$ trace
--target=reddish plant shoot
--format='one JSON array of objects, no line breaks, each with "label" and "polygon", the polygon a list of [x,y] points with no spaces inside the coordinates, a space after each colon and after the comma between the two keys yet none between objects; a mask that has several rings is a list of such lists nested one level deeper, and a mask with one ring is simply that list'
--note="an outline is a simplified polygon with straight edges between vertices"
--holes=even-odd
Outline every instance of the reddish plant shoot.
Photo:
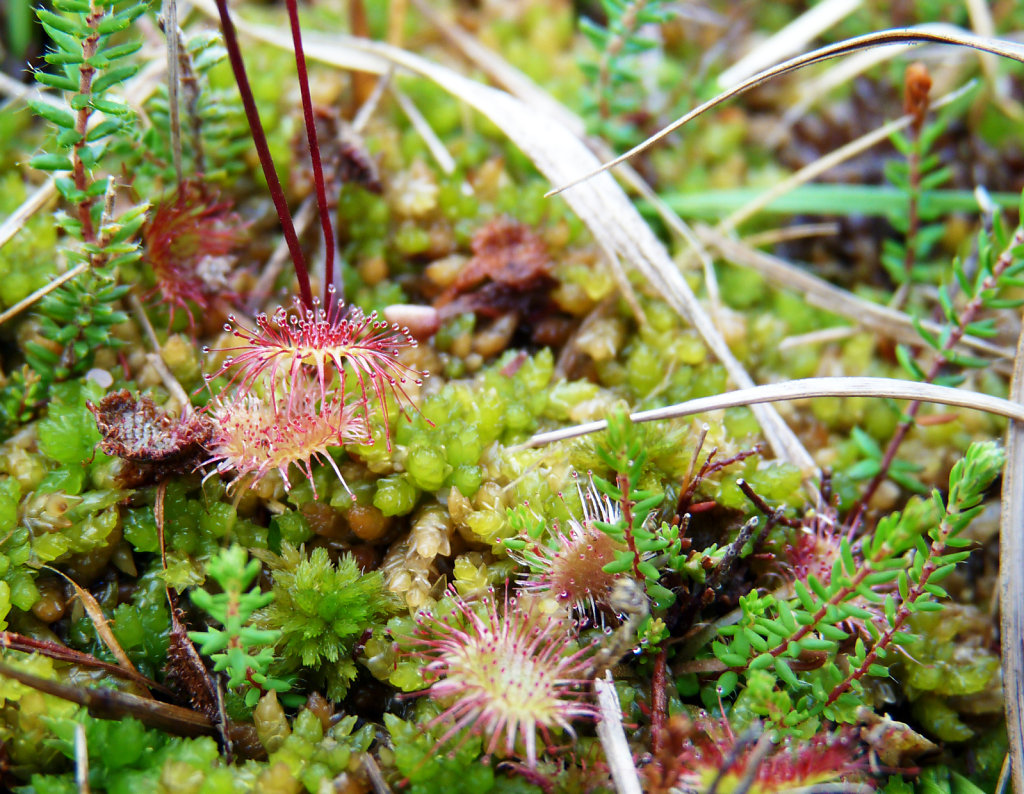
[{"label": "reddish plant shoot", "polygon": [[597,707],[585,701],[583,687],[591,665],[591,647],[572,651],[565,625],[546,616],[526,614],[518,610],[516,600],[506,598],[500,611],[492,590],[482,603],[483,616],[454,591],[455,610],[446,619],[420,614],[414,642],[422,649],[416,654],[426,660],[425,675],[436,679],[429,688],[430,697],[448,706],[431,724],[446,726],[437,744],[444,744],[461,733],[484,735],[487,754],[494,753],[500,745],[506,756],[513,756],[520,741],[529,767],[536,767],[538,730],[550,745],[549,730],[558,727],[573,735],[571,722],[576,719],[597,720]]}]

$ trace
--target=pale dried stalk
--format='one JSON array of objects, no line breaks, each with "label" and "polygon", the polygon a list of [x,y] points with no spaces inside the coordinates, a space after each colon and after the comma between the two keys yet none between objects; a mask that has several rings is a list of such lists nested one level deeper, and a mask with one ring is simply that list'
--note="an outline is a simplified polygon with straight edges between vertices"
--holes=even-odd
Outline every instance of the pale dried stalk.
[{"label": "pale dried stalk", "polygon": [[166,43],[166,64],[168,75],[168,103],[172,154],[177,183],[180,187],[183,182],[182,150],[179,99],[180,75],[177,0],[164,0],[160,18],[164,31]]},{"label": "pale dried stalk", "polygon": [[[895,379],[850,376],[846,377],[826,377],[801,379],[743,389],[691,400],[670,406],[630,414],[630,419],[637,423],[677,418],[718,410],[762,403],[822,397],[875,397],[935,403],[982,411],[1024,421],[1024,405],[989,395],[955,388]],[[601,420],[537,434],[523,444],[527,447],[536,447],[604,430],[608,422]]]},{"label": "pale dried stalk", "polygon": [[17,209],[0,224],[0,247],[6,244],[25,224],[30,217],[56,195],[55,177],[50,176],[45,182],[35,189]]},{"label": "pale dried stalk", "polygon": [[87,738],[84,724],[76,721],[74,732],[75,780],[79,794],[90,794],[91,790],[89,784],[89,766]]},{"label": "pale dried stalk", "polygon": [[191,401],[187,393],[174,375],[170,372],[162,358],[160,344],[158,339],[141,302],[137,296],[131,295],[129,299],[138,321],[154,352],[146,355],[147,362],[151,364],[160,376],[162,381],[172,396],[176,398],[181,405],[182,416],[190,416],[192,411]]},{"label": "pale dried stalk", "polygon": [[832,222],[823,222],[821,223],[810,223],[778,228],[744,236],[743,240],[746,245],[756,248],[771,246],[783,242],[814,237],[833,236],[837,234],[840,228],[838,223]]},{"label": "pale dried stalk", "polygon": [[641,794],[642,790],[622,723],[620,702],[614,686],[611,672],[606,670],[604,679],[598,678],[593,681],[601,717],[596,729],[611,772],[617,794]]},{"label": "pale dried stalk", "polygon": [[777,32],[766,39],[718,76],[718,84],[724,88],[730,88],[764,68],[796,53],[803,49],[821,34],[853,12],[861,5],[861,0],[826,0],[813,6]]},{"label": "pale dried stalk", "polygon": [[852,326],[842,326],[821,329],[796,336],[786,337],[778,346],[778,351],[783,351],[805,346],[823,344],[844,340],[857,333],[859,329]]},{"label": "pale dried stalk", "polygon": [[[1006,439],[1006,465],[1003,473],[1000,530],[1000,561],[999,576],[1001,645],[1005,710],[1013,788],[1017,794],[1024,794],[1024,425],[1019,420],[1010,422]],[[1024,330],[1018,342],[1009,396],[1016,405],[1024,404]]]},{"label": "pale dried stalk", "polygon": [[402,111],[408,119],[417,133],[421,138],[442,171],[448,176],[455,171],[456,164],[453,158],[426,119],[408,96],[392,83],[389,90]]},{"label": "pale dried stalk", "polygon": [[[706,226],[700,225],[695,229],[703,241],[720,252],[728,261],[757,270],[771,284],[793,290],[803,295],[810,304],[845,317],[878,333],[908,345],[919,345],[922,341],[911,317],[903,312],[862,299],[775,256],[762,252]],[[961,349],[969,349],[996,359],[994,366],[1002,371],[1013,356],[1013,350],[978,338],[965,335],[960,342]],[[942,326],[929,320],[920,320],[922,327],[936,334],[941,333]]]},{"label": "pale dried stalk", "polygon": [[2,325],[66,282],[74,278],[89,268],[91,264],[86,260],[24,298],[0,314],[0,325]]},{"label": "pale dried stalk", "polygon": [[[859,52],[833,65],[821,75],[808,80],[799,87],[799,99],[786,110],[776,129],[765,142],[768,147],[776,146],[785,131],[800,119],[806,116],[808,110],[819,102],[833,90],[852,81],[870,69],[887,61],[905,56],[916,45],[910,44],[883,47]],[[962,29],[945,23],[927,23],[914,28],[918,30],[927,30],[937,33],[959,33]]]}]

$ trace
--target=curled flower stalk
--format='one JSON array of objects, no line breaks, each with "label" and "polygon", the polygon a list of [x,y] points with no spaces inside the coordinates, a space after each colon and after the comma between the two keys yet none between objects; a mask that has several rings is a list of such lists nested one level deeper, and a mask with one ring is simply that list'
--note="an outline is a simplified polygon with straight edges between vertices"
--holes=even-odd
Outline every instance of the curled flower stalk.
[{"label": "curled flower stalk", "polygon": [[[234,369],[230,383],[237,383],[240,394],[247,394],[255,384],[269,376],[270,383],[277,384],[279,375],[284,376],[284,387],[288,397],[288,411],[293,410],[297,392],[295,385],[305,374],[315,372],[322,400],[327,400],[335,372],[342,378],[338,394],[345,395],[345,362],[354,370],[363,398],[364,416],[368,405],[367,386],[372,390],[381,409],[390,450],[390,434],[388,394],[393,395],[403,416],[409,417],[407,408],[415,405],[405,386],[422,384],[421,373],[401,362],[399,356],[403,348],[416,346],[416,341],[406,331],[379,318],[376,313],[366,314],[356,306],[345,306],[331,287],[327,309],[314,299],[312,308],[306,308],[297,298],[291,311],[282,306],[272,315],[258,314],[253,330],[244,326],[231,316],[224,328],[243,341],[243,345],[218,350],[232,354],[210,379]],[[275,387],[272,399],[274,410],[278,411]]]},{"label": "curled flower stalk", "polygon": [[234,473],[230,488],[246,480],[253,488],[270,472],[276,469],[284,479],[286,489],[290,488],[288,474],[291,465],[297,465],[313,486],[313,496],[317,497],[312,471],[312,460],[324,460],[331,466],[347,491],[351,491],[329,452],[329,448],[363,440],[368,432],[357,403],[345,404],[337,399],[320,400],[314,383],[306,379],[297,381],[286,409],[279,411],[255,394],[234,393],[230,398],[218,397],[210,413],[215,430],[206,446],[211,456],[201,465],[214,467],[206,475]]},{"label": "curled flower stalk", "polygon": [[515,599],[506,598],[500,613],[493,591],[483,601],[482,615],[454,592],[455,610],[445,619],[421,614],[415,643],[422,649],[415,653],[427,661],[424,674],[435,679],[428,691],[432,698],[449,705],[432,723],[448,726],[438,743],[443,744],[465,730],[486,736],[486,753],[494,753],[501,743],[505,755],[514,755],[517,739],[521,740],[529,766],[537,765],[537,731],[549,742],[549,730],[557,726],[572,734],[572,719],[598,719],[597,707],[585,701],[582,689],[591,664],[591,647],[569,651],[566,632],[559,623],[517,611]]}]

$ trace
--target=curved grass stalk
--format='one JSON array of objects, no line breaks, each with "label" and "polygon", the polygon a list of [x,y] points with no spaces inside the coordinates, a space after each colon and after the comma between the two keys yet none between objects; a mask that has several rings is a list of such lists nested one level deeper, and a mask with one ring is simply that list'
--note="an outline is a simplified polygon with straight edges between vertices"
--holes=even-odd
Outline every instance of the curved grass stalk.
[{"label": "curved grass stalk", "polygon": [[776,77],[814,64],[861,50],[896,44],[932,43],[966,47],[1012,59],[1024,63],[1024,46],[995,38],[978,36],[964,32],[937,32],[908,28],[881,31],[844,40],[793,58],[756,74],[710,99],[682,116],[627,152],[605,163],[593,170],[548,192],[547,197],[554,196],[622,163],[663,139],[690,121],[727,100]]},{"label": "curved grass stalk", "polygon": [[[772,402],[832,396],[845,397],[873,397],[935,403],[983,411],[1024,422],[1024,405],[985,394],[955,388],[895,379],[872,377],[821,377],[801,379],[775,384],[762,385],[696,399],[665,407],[631,414],[630,419],[637,423],[684,417],[716,410]],[[536,447],[605,430],[608,422],[601,420],[534,435],[523,444],[527,447]]]}]

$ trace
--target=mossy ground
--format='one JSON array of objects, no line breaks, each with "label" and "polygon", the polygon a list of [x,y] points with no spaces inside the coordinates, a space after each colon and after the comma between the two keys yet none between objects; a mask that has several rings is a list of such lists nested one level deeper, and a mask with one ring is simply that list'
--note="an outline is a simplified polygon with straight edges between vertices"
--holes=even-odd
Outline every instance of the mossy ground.
[{"label": "mossy ground", "polygon": [[[990,605],[996,585],[998,509],[990,499],[967,533],[971,555],[944,583],[953,601],[942,614],[915,614],[883,677],[864,677],[855,710],[783,725],[802,687],[821,686],[812,646],[796,658],[800,681],[752,666],[742,680],[711,652],[716,628],[739,622],[744,598],[788,597],[813,521],[842,518],[857,503],[906,407],[893,401],[833,396],[778,407],[830,481],[823,501],[796,465],[775,459],[748,407],[633,428],[620,449],[603,435],[534,449],[525,443],[537,432],[721,393],[732,384],[700,336],[627,266],[629,294],[591,234],[502,132],[426,80],[394,77],[454,161],[446,172],[394,100],[386,96],[358,138],[348,131],[357,89],[349,74],[314,65],[311,90],[323,111],[323,160],[355,168],[360,178],[330,183],[344,299],[385,316],[408,303],[431,307],[435,324],[401,362],[431,376],[409,391],[417,407],[402,418],[393,400],[390,450],[381,409],[367,410],[373,442],[329,449],[345,484],[327,464],[235,485],[191,470],[126,485],[124,460],[104,453],[91,404],[120,389],[148,396],[175,418],[183,407],[167,371],[199,409],[228,385],[231,373],[209,381],[236,340],[223,330],[229,312],[241,317],[291,302],[295,287],[290,266],[253,302],[278,232],[226,62],[202,72],[207,191],[230,205],[237,243],[217,288],[172,314],[152,247],[115,275],[144,308],[121,296],[106,344],[77,354],[89,366],[43,380],[30,366],[32,345],[55,348],[32,309],[0,326],[4,382],[0,402],[0,627],[15,636],[125,664],[170,689],[158,699],[202,710],[188,695],[166,590],[219,589],[206,570],[221,549],[238,544],[264,564],[257,586],[275,599],[253,615],[252,626],[280,633],[267,674],[290,682],[287,693],[246,698],[245,686],[223,692],[231,731],[190,739],[122,717],[112,722],[11,678],[0,677],[0,782],[29,792],[76,791],[75,772],[87,768],[92,791],[371,791],[383,780],[399,791],[609,791],[606,756],[591,722],[549,728],[538,765],[527,766],[525,748],[487,754],[490,738],[467,729],[439,749],[451,703],[420,692],[435,679],[416,650],[418,612],[458,623],[457,604],[543,577],[561,529],[584,516],[588,475],[622,488],[621,448],[643,451],[632,486],[653,502],[648,553],[616,547],[621,571],[650,589],[643,615],[605,603],[572,612],[573,598],[535,588],[506,618],[564,623],[567,646],[608,654],[636,762],[650,791],[707,785],[695,746],[720,734],[700,720],[727,717],[732,740],[768,726],[791,744],[771,757],[754,788],[766,792],[837,779],[881,786],[927,790],[994,789],[1005,752],[997,627]],[[636,72],[623,89],[642,97],[628,118],[598,119],[585,65],[602,59],[577,28],[579,15],[601,16],[598,3],[445,3],[444,11],[600,131],[638,140],[716,91],[715,76],[744,48],[804,10],[794,4],[713,4],[646,28],[658,46],[624,67]],[[773,83],[690,126],[635,163],[657,192],[719,199],[722,188],[771,186],[799,166],[871,128],[865,103],[883,120],[900,116],[904,60],[875,67],[811,106],[770,146],[764,132],[779,123],[809,77]],[[905,377],[892,341],[728,261],[716,262],[717,294],[689,252],[657,227],[737,358],[758,383],[836,374]],[[972,157],[942,188],[1019,192],[1024,182],[1011,114],[1021,70],[1003,65],[1010,91],[988,82],[959,107],[935,146],[942,163]],[[866,533],[919,492],[948,491],[950,471],[972,443],[1001,438],[1006,422],[979,412],[926,406],[869,506]],[[840,233],[781,240],[771,250],[868,299],[886,302],[898,286],[880,262],[885,240],[902,240],[908,204],[902,194],[889,213],[827,216]],[[313,191],[290,53],[247,40],[245,56],[273,157],[294,208]],[[117,202],[167,202],[175,187],[163,88],[106,150],[101,169],[118,179]],[[50,201],[0,251],[0,311],[62,273],[74,240],[53,221],[64,205]],[[24,162],[50,145],[51,132],[14,99],[0,108],[0,213],[12,212],[41,180]],[[936,285],[952,280],[952,259],[975,256],[971,240],[985,219],[969,208],[933,218],[930,279],[912,285],[904,308],[915,317],[933,318]],[[960,5],[932,1],[897,10],[863,8],[822,36],[829,41],[899,24],[967,21]],[[43,679],[143,692],[101,668],[11,649],[2,662]],[[410,9],[400,35],[405,47],[465,71],[436,30]],[[853,163],[862,173],[822,179],[842,206],[845,179],[886,187],[883,162],[903,157],[887,143]],[[779,514],[770,534],[728,550],[757,510],[739,479]],[[741,227],[742,236],[791,230],[824,218],[765,212]],[[966,372],[965,388],[1005,396],[1006,361]],[[308,31],[346,30],[349,20],[325,3],[303,11]],[[834,736],[846,742],[821,753],[833,766],[800,777],[801,753]],[[396,35],[390,3],[367,3],[372,36]],[[950,84],[981,73],[974,62],[927,61]],[[182,597],[180,619],[193,631],[218,624]],[[314,222],[303,238],[317,282],[323,256]],[[281,8],[237,8],[246,19],[283,25]],[[1015,31],[1024,20],[1015,8],[996,8],[998,30]],[[92,594],[104,618],[86,610],[60,572]],[[994,341],[1012,346],[1016,317],[1004,312]],[[858,636],[852,629],[833,654],[847,668]],[[152,359],[141,312],[154,326],[162,365]],[[710,452],[732,464],[693,479]],[[46,47],[41,34],[20,43],[26,58]],[[185,27],[189,35],[214,26],[198,14]],[[159,41],[150,10],[137,31]],[[918,522],[921,535],[941,521],[937,513]],[[147,46],[138,57],[156,63],[164,53]],[[919,499],[907,515],[942,508]],[[185,167],[196,169],[196,150],[186,145]],[[508,550],[536,543],[532,559]],[[126,658],[112,654],[107,626]],[[733,763],[747,763],[742,741]]]}]

